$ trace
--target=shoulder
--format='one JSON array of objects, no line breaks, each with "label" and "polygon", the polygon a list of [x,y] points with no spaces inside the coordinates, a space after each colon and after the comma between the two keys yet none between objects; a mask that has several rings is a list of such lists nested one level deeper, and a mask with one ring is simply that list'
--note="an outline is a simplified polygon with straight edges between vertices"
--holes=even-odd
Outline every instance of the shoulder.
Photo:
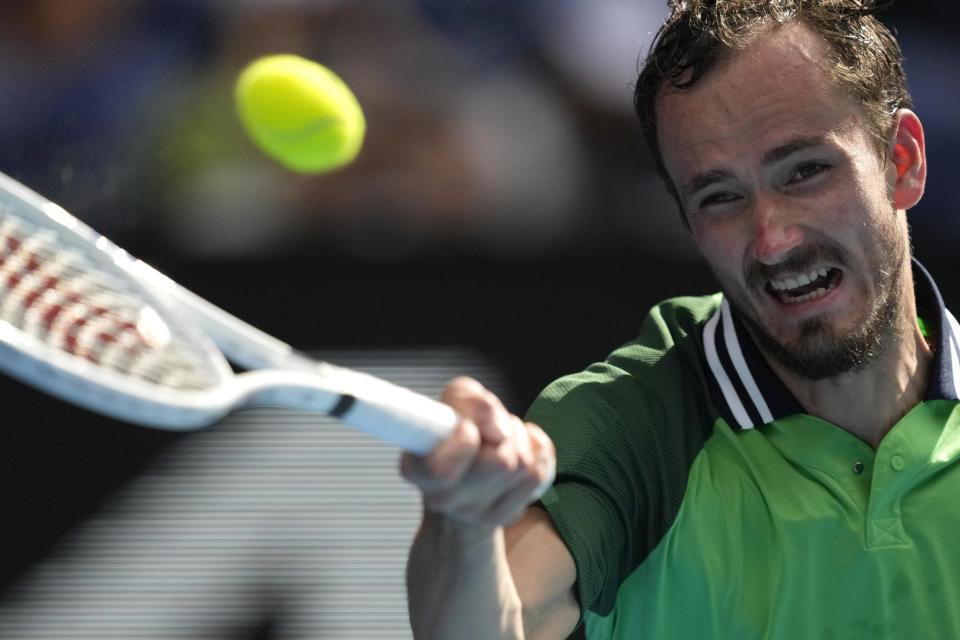
[{"label": "shoulder", "polygon": [[637,406],[641,406],[648,417],[659,408],[667,412],[677,409],[683,397],[692,394],[702,397],[705,392],[702,351],[702,328],[720,305],[721,298],[718,294],[713,296],[672,298],[654,306],[643,321],[636,337],[613,351],[602,361],[591,364],[583,371],[562,377],[548,386],[532,405],[528,418],[532,421],[545,420],[549,423],[553,413],[568,417],[589,413],[606,425],[617,424]]},{"label": "shoulder", "polygon": [[669,457],[671,468],[682,474],[710,435],[719,414],[713,403],[705,369],[702,342],[703,326],[721,303],[718,296],[670,299],[653,307],[645,319],[637,337],[613,351],[605,360],[592,364],[583,371],[562,377],[548,386],[530,407],[526,419],[539,425],[550,435],[558,449],[558,463],[562,469],[568,464],[584,464],[615,459],[628,466],[651,470]]}]

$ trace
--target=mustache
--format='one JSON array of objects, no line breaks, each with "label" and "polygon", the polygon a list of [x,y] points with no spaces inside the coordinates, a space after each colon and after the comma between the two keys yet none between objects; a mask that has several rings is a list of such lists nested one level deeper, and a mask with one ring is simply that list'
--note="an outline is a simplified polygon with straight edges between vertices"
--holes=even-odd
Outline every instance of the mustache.
[{"label": "mustache", "polygon": [[798,248],[792,251],[784,260],[772,265],[753,260],[746,265],[745,276],[747,282],[755,286],[763,286],[766,282],[778,279],[783,275],[801,273],[810,271],[814,266],[830,263],[838,267],[846,267],[846,261],[842,251],[838,246],[822,243],[818,243]]}]

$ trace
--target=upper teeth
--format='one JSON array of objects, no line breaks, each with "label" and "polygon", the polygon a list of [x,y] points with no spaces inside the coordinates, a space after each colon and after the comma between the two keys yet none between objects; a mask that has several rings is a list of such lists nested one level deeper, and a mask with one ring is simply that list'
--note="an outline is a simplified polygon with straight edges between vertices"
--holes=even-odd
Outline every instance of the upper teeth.
[{"label": "upper teeth", "polygon": [[816,279],[826,277],[829,270],[826,268],[820,268],[805,274],[801,274],[793,278],[788,278],[780,280],[774,280],[769,283],[774,290],[781,291],[791,290],[808,284]]}]

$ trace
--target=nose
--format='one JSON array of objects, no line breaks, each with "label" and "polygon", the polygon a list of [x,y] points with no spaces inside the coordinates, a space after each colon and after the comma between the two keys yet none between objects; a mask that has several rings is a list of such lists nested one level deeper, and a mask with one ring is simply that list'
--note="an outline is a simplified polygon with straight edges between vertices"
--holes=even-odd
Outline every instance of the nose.
[{"label": "nose", "polygon": [[796,247],[803,243],[803,231],[786,207],[774,197],[761,197],[757,199],[755,206],[755,236],[753,246],[754,257],[763,264],[775,264],[780,261]]}]

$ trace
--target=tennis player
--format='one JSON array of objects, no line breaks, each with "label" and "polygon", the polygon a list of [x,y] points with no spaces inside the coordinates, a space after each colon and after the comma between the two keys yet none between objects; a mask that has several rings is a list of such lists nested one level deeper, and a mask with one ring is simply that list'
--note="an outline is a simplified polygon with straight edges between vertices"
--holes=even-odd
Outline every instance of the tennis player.
[{"label": "tennis player", "polygon": [[[867,0],[676,0],[638,79],[635,102],[654,155],[700,250],[721,284],[722,295],[672,299],[652,308],[637,337],[603,361],[552,384],[537,398],[524,423],[473,380],[454,380],[444,397],[464,418],[455,434],[428,457],[403,456],[402,471],[423,492],[425,512],[408,566],[410,617],[416,638],[564,638],[582,623],[588,638],[960,638],[960,404],[960,330],[926,271],[911,258],[906,212],[921,199],[927,173],[923,131],[906,89],[899,46]],[[527,507],[555,454],[558,472],[553,489]]]}]

